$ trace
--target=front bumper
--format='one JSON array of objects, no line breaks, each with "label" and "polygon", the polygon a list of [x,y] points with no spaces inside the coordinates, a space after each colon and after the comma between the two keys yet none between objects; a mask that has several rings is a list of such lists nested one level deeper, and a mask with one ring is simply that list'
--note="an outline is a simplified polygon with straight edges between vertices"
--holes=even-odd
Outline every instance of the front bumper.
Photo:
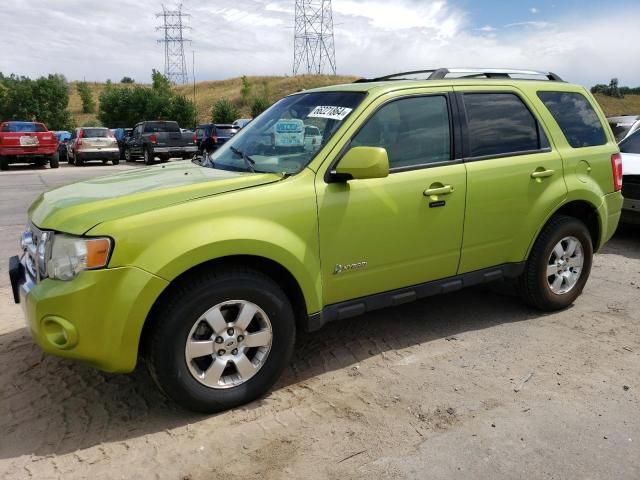
[{"label": "front bumper", "polygon": [[149,311],[157,298],[168,284],[165,280],[135,267],[125,267],[81,272],[73,281],[45,279],[38,283],[31,281],[25,273],[25,267],[16,256],[10,259],[10,279],[16,302],[20,303],[33,338],[42,350],[49,354],[81,361],[102,370],[113,372],[130,372],[135,368],[141,331]]}]

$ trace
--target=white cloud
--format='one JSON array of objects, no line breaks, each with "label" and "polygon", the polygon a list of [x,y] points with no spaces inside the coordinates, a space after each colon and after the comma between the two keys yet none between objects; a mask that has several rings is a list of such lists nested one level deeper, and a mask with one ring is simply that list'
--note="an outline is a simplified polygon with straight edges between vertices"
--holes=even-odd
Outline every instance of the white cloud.
[{"label": "white cloud", "polygon": [[529,9],[532,14],[536,14],[539,13],[539,9],[534,7],[533,7]]},{"label": "white cloud", "polygon": [[[624,49],[620,49],[620,38],[611,35],[612,31],[635,31],[640,15],[640,8],[620,9],[589,18],[580,13],[573,17],[554,17],[554,22],[520,22],[499,29],[491,25],[474,28],[467,13],[447,1],[409,0],[384,1],[340,0],[333,3],[334,13],[336,56],[339,73],[372,76],[399,71],[446,66],[492,66],[551,70],[570,80],[589,85],[606,82],[613,76],[619,77],[622,84],[640,85],[640,69],[640,43],[626,41]],[[77,0],[58,0],[53,4],[47,0],[0,0],[3,36],[0,71],[35,76],[57,71],[71,79],[104,80],[108,78],[117,81],[127,74],[139,81],[149,81],[151,68],[163,69],[163,49],[156,41],[161,35],[154,29],[160,22],[154,15],[161,7],[155,0],[92,2]],[[272,74],[279,75],[292,72],[293,0],[253,0],[204,2],[200,0],[181,0],[191,16],[193,46],[187,46],[187,60],[190,68],[192,48],[196,53],[196,75],[198,80],[227,78],[242,75]]]}]

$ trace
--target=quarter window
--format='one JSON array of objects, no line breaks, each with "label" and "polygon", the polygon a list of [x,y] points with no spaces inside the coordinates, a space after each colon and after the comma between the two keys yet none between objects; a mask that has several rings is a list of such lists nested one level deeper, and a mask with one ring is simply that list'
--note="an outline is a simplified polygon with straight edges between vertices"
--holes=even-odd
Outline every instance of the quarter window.
[{"label": "quarter window", "polygon": [[571,92],[560,92],[540,91],[538,96],[551,113],[571,146],[575,148],[603,145],[607,141],[603,127],[596,113],[583,94]]},{"label": "quarter window", "polygon": [[548,147],[548,143],[535,118],[517,95],[509,93],[465,93],[463,96],[467,119],[469,143],[468,157],[477,157],[533,151]]},{"label": "quarter window", "polygon": [[369,146],[382,147],[387,150],[390,168],[410,167],[451,160],[451,140],[447,100],[445,96],[435,95],[436,96],[413,97],[397,100],[385,105],[374,114],[352,140],[351,146]]},{"label": "quarter window", "polygon": [[620,144],[620,151],[623,153],[640,154],[640,131],[638,131],[633,134],[624,140]]}]

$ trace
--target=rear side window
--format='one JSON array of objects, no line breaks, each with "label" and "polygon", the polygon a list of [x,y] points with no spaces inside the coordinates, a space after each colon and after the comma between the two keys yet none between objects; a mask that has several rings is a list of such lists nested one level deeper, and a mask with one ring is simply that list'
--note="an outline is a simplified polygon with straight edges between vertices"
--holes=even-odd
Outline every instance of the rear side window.
[{"label": "rear side window", "polygon": [[447,161],[451,158],[451,143],[448,107],[446,96],[438,96],[413,97],[396,100],[381,107],[367,122],[351,141],[352,146],[369,146],[382,147],[387,150],[390,168],[406,168]]},{"label": "rear side window", "polygon": [[548,147],[548,143],[535,118],[517,95],[509,93],[464,93],[463,98],[467,117],[469,144],[468,157],[479,157],[533,151]]},{"label": "rear side window", "polygon": [[584,95],[572,92],[538,92],[538,96],[548,109],[560,127],[568,142],[574,148],[602,145],[606,143],[606,136],[602,125],[596,113]]},{"label": "rear side window", "polygon": [[620,144],[620,151],[623,153],[640,154],[640,131],[636,131],[636,132],[622,142]]}]

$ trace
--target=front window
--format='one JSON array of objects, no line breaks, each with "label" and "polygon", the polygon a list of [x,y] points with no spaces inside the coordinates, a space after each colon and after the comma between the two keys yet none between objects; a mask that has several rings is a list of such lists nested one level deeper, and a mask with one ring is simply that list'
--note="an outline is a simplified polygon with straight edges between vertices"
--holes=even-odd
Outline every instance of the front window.
[{"label": "front window", "polygon": [[282,99],[249,124],[229,141],[205,158],[203,166],[226,170],[282,173],[295,174],[304,168],[330,139],[351,113],[363,100],[365,93],[359,92],[319,92],[298,94]]}]

